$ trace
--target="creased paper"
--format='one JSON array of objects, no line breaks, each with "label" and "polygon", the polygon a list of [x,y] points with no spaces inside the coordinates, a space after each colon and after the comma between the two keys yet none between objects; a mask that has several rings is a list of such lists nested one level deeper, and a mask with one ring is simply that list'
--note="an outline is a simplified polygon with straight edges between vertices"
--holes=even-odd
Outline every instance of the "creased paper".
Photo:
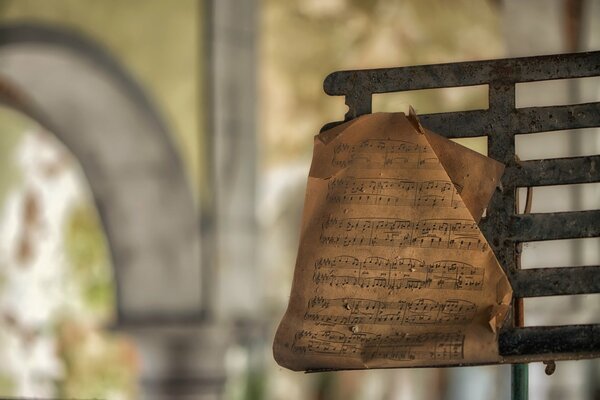
[{"label": "creased paper", "polygon": [[503,165],[422,128],[414,115],[378,113],[363,116],[315,136],[314,152],[307,188],[299,249],[289,304],[274,341],[274,356],[279,364],[292,370],[347,369],[475,364],[499,362],[497,333],[507,314],[512,293],[508,280],[477,225],[503,171]]}]

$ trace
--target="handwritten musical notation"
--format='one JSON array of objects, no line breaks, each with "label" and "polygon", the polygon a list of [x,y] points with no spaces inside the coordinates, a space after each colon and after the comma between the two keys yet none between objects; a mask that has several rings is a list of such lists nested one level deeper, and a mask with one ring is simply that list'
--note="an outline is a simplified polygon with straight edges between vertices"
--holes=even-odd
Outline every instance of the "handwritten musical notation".
[{"label": "handwritten musical notation", "polygon": [[329,355],[341,357],[359,357],[366,361],[374,359],[403,360],[463,360],[464,344],[464,334],[457,332],[429,332],[414,334],[399,332],[392,335],[384,335],[367,332],[344,332],[332,330],[322,331],[315,331],[304,330],[296,332],[292,346],[292,351],[297,354],[304,354]]},{"label": "handwritten musical notation", "polygon": [[328,324],[352,325],[363,324],[371,324],[394,325],[457,324],[469,322],[473,319],[477,308],[475,304],[468,301],[456,299],[450,299],[440,302],[429,299],[418,299],[410,301],[403,300],[387,302],[368,299],[350,298],[329,299],[321,297],[314,297],[309,300],[307,311],[304,316],[304,320]]},{"label": "handwritten musical notation", "polygon": [[328,185],[327,201],[334,203],[391,206],[443,207],[459,208],[465,206],[452,182],[440,180],[418,181],[410,181],[399,179],[359,178],[348,177],[332,179]]},{"label": "handwritten musical notation", "polygon": [[390,139],[385,140],[381,139],[368,139],[356,144],[340,143],[335,146],[333,150],[333,157],[331,161],[333,166],[343,167],[347,167],[351,166],[363,169],[389,169],[393,168],[414,169],[439,169],[441,166],[438,159],[429,147],[407,141]]},{"label": "handwritten musical notation", "polygon": [[394,218],[341,218],[328,216],[323,223],[320,238],[320,244],[342,247],[355,246],[419,247],[424,248],[441,248],[480,251],[485,251],[488,247],[486,241],[482,239],[476,223],[472,220],[462,219],[427,219],[416,221],[403,220]]},{"label": "handwritten musical notation", "polygon": [[369,257],[362,260],[348,255],[342,255],[334,258],[324,257],[317,259],[314,266],[313,281],[317,284],[325,283],[334,286],[356,286],[362,288],[381,288],[390,290],[405,289],[477,290],[482,290],[484,281],[484,268],[473,266],[463,262],[452,260],[445,260],[437,261],[427,264],[421,260],[410,258],[401,258],[390,260],[380,257]]}]

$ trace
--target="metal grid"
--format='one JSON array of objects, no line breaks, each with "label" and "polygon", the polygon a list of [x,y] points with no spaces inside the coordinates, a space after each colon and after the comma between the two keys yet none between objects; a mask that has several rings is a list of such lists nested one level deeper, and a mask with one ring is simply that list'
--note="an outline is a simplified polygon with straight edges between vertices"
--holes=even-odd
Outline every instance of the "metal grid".
[{"label": "metal grid", "polygon": [[[519,161],[515,154],[514,135],[600,126],[600,102],[544,107],[515,108],[515,84],[521,82],[600,76],[600,51],[593,52],[471,62],[379,69],[334,72],[325,79],[324,88],[327,94],[337,96],[344,95],[349,109],[345,117],[346,121],[371,112],[372,94],[426,89],[481,85],[489,85],[489,106],[487,110],[478,110],[420,115],[421,123],[432,131],[450,138],[487,136],[489,156],[507,165],[499,188],[495,193],[480,226],[501,264],[507,273],[514,290],[513,305],[518,298],[593,293],[600,293],[600,266],[545,268],[521,270],[519,266],[520,243],[533,241],[595,237],[600,236],[600,210],[520,215],[516,213],[516,188],[524,187],[600,182],[600,155],[542,160]],[[499,334],[499,350],[508,362],[527,362],[600,357],[600,324],[545,327],[516,327],[512,320]],[[324,130],[341,123],[341,121],[324,125]]]}]

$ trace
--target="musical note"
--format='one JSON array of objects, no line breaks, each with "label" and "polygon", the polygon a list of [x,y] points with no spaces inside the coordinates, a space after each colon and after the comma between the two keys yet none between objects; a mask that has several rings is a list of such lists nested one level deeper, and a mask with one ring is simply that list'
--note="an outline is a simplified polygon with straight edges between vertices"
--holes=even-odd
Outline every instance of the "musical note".
[{"label": "musical note", "polygon": [[296,333],[292,347],[292,351],[297,354],[326,355],[334,355],[340,357],[350,357],[363,356],[366,360],[379,359],[402,360],[459,360],[463,358],[464,342],[464,335],[460,332],[428,332],[413,334],[398,332],[388,335],[376,334],[369,332],[345,332],[329,330],[319,332],[304,330]]},{"label": "musical note", "polygon": [[341,218],[328,216],[322,224],[320,239],[321,244],[339,247],[360,246],[413,247],[430,248],[444,248],[485,252],[488,243],[482,238],[476,223],[472,220],[452,219],[433,219],[414,221],[391,218]]},{"label": "musical note", "polygon": [[354,167],[362,169],[389,169],[393,168],[416,169],[437,169],[442,168],[437,158],[432,153],[431,149],[427,146],[416,144],[408,141],[388,139],[384,140],[379,139],[375,140],[369,139],[356,144],[338,143],[333,150],[333,157],[331,161],[333,166],[342,167]]},{"label": "musical note", "polygon": [[393,325],[419,325],[434,324],[439,325],[450,324],[458,324],[471,321],[477,310],[476,305],[468,301],[457,299],[451,299],[441,302],[429,299],[418,299],[411,301],[402,300],[387,302],[368,299],[354,298],[345,298],[327,299],[320,297],[314,297],[309,300],[307,310],[304,316],[304,320],[325,324],[340,325],[372,324]]},{"label": "musical note", "polygon": [[400,206],[465,208],[452,182],[440,180],[418,181],[412,181],[397,179],[363,178],[345,177],[332,179],[328,185],[327,200],[332,203],[347,204],[356,204],[386,206],[396,207]]},{"label": "musical note", "polygon": [[433,289],[456,290],[482,290],[484,279],[484,268],[470,265],[459,261],[449,260],[435,261],[427,264],[421,260],[409,258],[401,258],[390,260],[380,257],[370,257],[360,260],[355,257],[342,255],[337,257],[322,257],[316,260],[314,267],[313,280],[316,284],[327,284],[338,287],[351,286],[366,288],[393,290],[404,289]]}]

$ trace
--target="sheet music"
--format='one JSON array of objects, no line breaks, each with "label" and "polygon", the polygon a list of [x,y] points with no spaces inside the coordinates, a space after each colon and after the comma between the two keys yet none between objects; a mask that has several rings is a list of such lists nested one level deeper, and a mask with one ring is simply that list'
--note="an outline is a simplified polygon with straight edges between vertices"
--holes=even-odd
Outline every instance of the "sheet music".
[{"label": "sheet music", "polygon": [[295,370],[340,369],[452,365],[498,362],[497,332],[505,317],[512,294],[508,280],[476,223],[498,183],[503,169],[501,164],[424,130],[416,120],[410,120],[403,113],[391,114],[378,113],[364,116],[317,136],[307,190],[299,250],[289,305],[275,337],[274,356],[280,365]]}]

